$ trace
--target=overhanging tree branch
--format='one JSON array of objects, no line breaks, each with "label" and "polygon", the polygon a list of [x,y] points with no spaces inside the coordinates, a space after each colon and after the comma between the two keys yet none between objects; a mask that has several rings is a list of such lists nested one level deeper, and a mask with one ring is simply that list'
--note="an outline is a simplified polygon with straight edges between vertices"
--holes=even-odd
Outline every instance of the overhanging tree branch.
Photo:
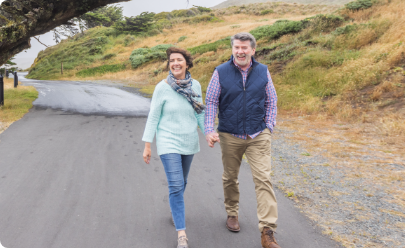
[{"label": "overhanging tree branch", "polygon": [[128,1],[130,0],[89,0],[85,1],[81,0],[6,0],[1,3],[0,12],[0,65],[2,65],[14,55],[30,47],[30,37],[32,37],[43,34],[63,24],[67,24],[72,18],[81,16],[85,13],[94,9],[108,4]]},{"label": "overhanging tree branch", "polygon": [[33,38],[34,38],[41,44],[48,48],[50,46],[48,46],[40,41],[37,37],[34,36]]}]

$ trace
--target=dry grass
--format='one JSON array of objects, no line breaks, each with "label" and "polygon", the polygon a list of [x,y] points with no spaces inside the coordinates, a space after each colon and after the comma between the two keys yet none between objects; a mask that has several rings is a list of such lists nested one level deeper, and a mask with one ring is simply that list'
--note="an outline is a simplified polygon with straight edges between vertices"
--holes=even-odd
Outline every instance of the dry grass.
[{"label": "dry grass", "polygon": [[[405,194],[403,190],[399,190],[405,188],[405,171],[399,171],[388,166],[390,164],[397,164],[405,166],[405,124],[401,116],[394,114],[382,117],[375,117],[376,121],[372,123],[350,123],[340,122],[332,118],[320,119],[315,115],[310,115],[303,118],[297,118],[289,113],[282,111],[280,115],[281,119],[278,125],[291,129],[296,131],[292,138],[295,141],[305,142],[306,148],[310,154],[318,154],[322,152],[323,156],[328,157],[332,164],[339,164],[339,168],[344,172],[348,179],[353,178],[362,178],[366,185],[383,185],[386,190],[396,199],[395,203],[401,206],[405,209]],[[382,165],[387,167],[383,175],[380,172]],[[368,156],[368,160],[364,160],[363,156]]]},{"label": "dry grass", "polygon": [[0,107],[0,133],[4,131],[11,124],[24,116],[32,106],[32,102],[37,98],[38,94],[33,86],[25,86],[19,85],[17,89],[14,89],[14,79],[4,79],[5,99],[4,106]]}]

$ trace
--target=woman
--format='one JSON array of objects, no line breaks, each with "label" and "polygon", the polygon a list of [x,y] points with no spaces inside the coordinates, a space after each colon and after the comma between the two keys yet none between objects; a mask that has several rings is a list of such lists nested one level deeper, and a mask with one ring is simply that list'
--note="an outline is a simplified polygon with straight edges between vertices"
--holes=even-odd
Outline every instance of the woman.
[{"label": "woman", "polygon": [[189,69],[193,67],[192,57],[188,51],[175,47],[171,47],[166,51],[168,61],[167,68],[170,69],[168,77],[157,84],[153,94],[150,111],[142,139],[145,143],[145,147],[143,155],[144,161],[149,164],[151,156],[151,151],[150,146],[156,132],[156,139],[157,151],[163,164],[167,178],[169,190],[169,199],[172,216],[178,235],[178,248],[188,248],[188,240],[186,234],[184,197],[183,197],[192,160],[195,153],[199,152],[199,141],[197,129],[197,124],[203,132],[204,128],[204,111],[205,107],[202,103],[201,91],[201,87],[198,81],[192,79]]}]

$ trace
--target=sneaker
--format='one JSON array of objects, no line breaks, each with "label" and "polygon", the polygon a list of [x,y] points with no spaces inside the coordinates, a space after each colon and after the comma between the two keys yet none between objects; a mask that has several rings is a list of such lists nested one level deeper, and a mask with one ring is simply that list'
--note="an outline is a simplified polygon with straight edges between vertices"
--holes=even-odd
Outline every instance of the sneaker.
[{"label": "sneaker", "polygon": [[188,243],[188,238],[187,240],[186,236],[182,236],[178,238],[178,244],[177,248],[189,248]]}]

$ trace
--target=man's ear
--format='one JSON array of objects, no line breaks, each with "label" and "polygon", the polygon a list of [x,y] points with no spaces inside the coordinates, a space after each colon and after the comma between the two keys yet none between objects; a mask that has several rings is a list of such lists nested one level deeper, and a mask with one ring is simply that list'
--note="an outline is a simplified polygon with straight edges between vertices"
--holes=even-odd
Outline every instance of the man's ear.
[{"label": "man's ear", "polygon": [[252,56],[255,55],[256,48],[251,49],[253,50],[252,55]]}]

